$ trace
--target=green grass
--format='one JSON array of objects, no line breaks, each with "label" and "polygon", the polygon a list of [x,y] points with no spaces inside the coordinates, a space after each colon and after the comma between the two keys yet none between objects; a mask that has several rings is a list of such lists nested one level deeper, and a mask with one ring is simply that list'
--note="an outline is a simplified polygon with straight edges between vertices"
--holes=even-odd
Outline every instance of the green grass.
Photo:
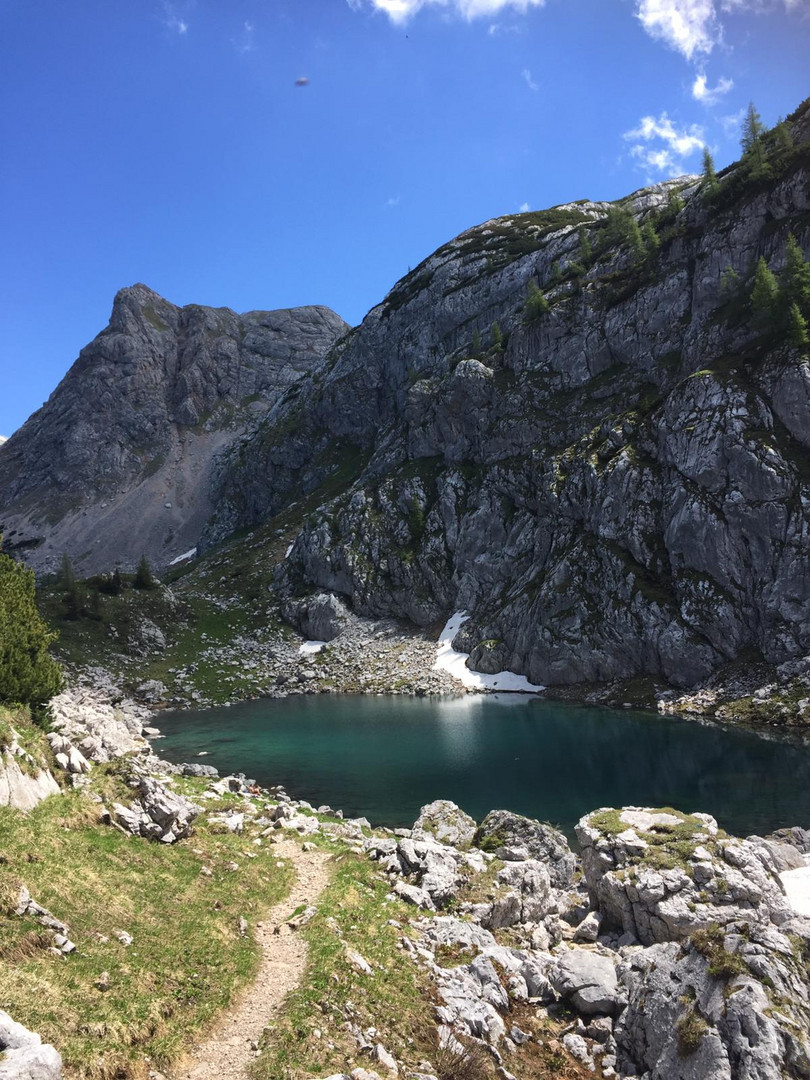
[{"label": "green grass", "polygon": [[[650,831],[635,829],[648,846],[644,853],[630,860],[631,865],[638,862],[659,870],[681,868],[687,869],[699,836],[701,843],[710,843],[705,836],[706,824],[699,819],[669,807],[656,809],[652,812],[672,815],[679,819],[678,824],[658,824]],[[622,820],[620,810],[612,809],[590,816],[590,823],[606,835],[615,836],[633,827]]]},{"label": "green grass", "polygon": [[708,963],[707,971],[712,977],[727,981],[737,975],[748,973],[748,968],[740,955],[726,950],[724,944],[725,933],[717,923],[703,929],[695,931],[689,939],[694,949],[707,959]]},{"label": "green grass", "polygon": [[[191,1038],[231,1001],[234,991],[249,981],[257,969],[258,951],[251,935],[239,935],[239,916],[254,921],[285,894],[291,877],[288,867],[278,867],[271,848],[249,846],[256,859],[241,854],[252,842],[244,836],[213,835],[202,822],[192,839],[170,847],[127,836],[98,821],[99,808],[80,792],[49,798],[28,815],[0,807],[0,1000],[12,1016],[58,1046],[71,1076],[99,1080],[144,1078],[149,1068],[165,1069],[185,1051]],[[50,940],[36,921],[8,914],[21,883],[33,897],[69,926],[77,951],[65,959],[46,951]],[[113,795],[123,789],[114,769],[93,771],[94,785]],[[118,929],[133,934],[133,944],[125,949],[112,935]],[[103,992],[95,985],[106,971],[110,988]],[[213,870],[211,878],[200,874],[202,865]],[[237,872],[226,868],[231,861],[239,864]]]},{"label": "green grass", "polygon": [[[319,902],[317,914],[301,931],[309,947],[308,965],[301,985],[289,996],[281,1019],[266,1032],[262,1053],[252,1068],[252,1080],[296,1080],[349,1070],[364,1062],[354,1061],[357,1045],[343,1027],[347,1018],[362,1027],[377,1026],[380,1040],[398,1060],[414,1066],[422,1058],[432,1056],[434,1022],[424,974],[395,947],[403,931],[387,924],[391,917],[405,924],[414,911],[399,902],[386,902],[389,885],[369,861],[350,855],[338,856],[334,878]],[[346,960],[345,945],[358,951],[374,969],[372,975],[357,974]]]},{"label": "green grass", "polygon": [[706,1023],[691,1006],[679,1019],[676,1024],[676,1032],[678,1052],[681,1057],[687,1057],[696,1053],[708,1028]]}]

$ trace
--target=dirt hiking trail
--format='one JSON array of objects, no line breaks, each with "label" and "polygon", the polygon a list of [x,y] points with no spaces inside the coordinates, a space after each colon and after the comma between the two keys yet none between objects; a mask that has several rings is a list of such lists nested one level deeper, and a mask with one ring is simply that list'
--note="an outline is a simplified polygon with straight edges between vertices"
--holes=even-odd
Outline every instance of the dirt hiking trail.
[{"label": "dirt hiking trail", "polygon": [[259,1041],[264,1029],[278,1012],[286,995],[299,984],[306,965],[307,948],[298,930],[290,929],[286,922],[300,905],[316,904],[330,877],[328,868],[329,854],[319,850],[304,852],[295,841],[285,840],[274,846],[274,853],[292,864],[296,874],[296,879],[288,896],[268,912],[255,929],[255,937],[262,950],[260,969],[255,980],[223,1015],[205,1041],[196,1046],[170,1073],[173,1080],[244,1080],[249,1066],[256,1056],[253,1047]]}]

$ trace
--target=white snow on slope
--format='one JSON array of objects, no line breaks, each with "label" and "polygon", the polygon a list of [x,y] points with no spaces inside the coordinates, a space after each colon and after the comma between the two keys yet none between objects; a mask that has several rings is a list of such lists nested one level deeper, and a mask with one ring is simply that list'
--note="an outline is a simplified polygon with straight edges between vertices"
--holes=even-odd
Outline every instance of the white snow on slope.
[{"label": "white snow on slope", "polygon": [[195,547],[184,553],[178,556],[169,563],[170,567],[179,563],[195,557],[197,553],[197,548]]},{"label": "white snow on slope", "polygon": [[810,865],[783,872],[779,876],[784,887],[787,898],[797,914],[810,917]]},{"label": "white snow on slope", "polygon": [[441,632],[438,642],[437,656],[434,667],[447,672],[472,689],[525,693],[539,693],[546,687],[530,683],[525,676],[506,671],[490,674],[476,672],[466,666],[469,654],[459,652],[453,649],[452,642],[460,627],[469,617],[467,612],[461,611],[452,615]]},{"label": "white snow on slope", "polygon": [[319,653],[326,646],[328,642],[316,640],[307,640],[299,647],[299,655],[307,655]]}]

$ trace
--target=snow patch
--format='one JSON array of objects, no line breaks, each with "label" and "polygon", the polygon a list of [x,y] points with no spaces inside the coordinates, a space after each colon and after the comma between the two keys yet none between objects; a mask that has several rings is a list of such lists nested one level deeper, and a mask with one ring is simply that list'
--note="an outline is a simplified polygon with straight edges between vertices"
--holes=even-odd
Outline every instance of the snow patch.
[{"label": "snow patch", "polygon": [[307,655],[319,653],[326,646],[328,642],[315,640],[307,640],[299,647],[299,654],[303,655]]},{"label": "snow patch", "polygon": [[171,560],[168,565],[172,566],[195,557],[197,553],[197,546]]},{"label": "snow patch", "polygon": [[453,639],[469,616],[468,612],[460,611],[452,615],[441,632],[438,642],[437,655],[434,668],[445,671],[463,683],[467,688],[474,689],[518,693],[537,693],[543,691],[546,687],[530,683],[525,676],[508,671],[503,671],[493,674],[486,674],[474,671],[467,666],[468,654],[456,651],[452,646]]},{"label": "snow patch", "polygon": [[784,888],[788,900],[797,914],[810,917],[810,865],[783,872],[779,876]]},{"label": "snow patch", "polygon": [[288,546],[285,552],[285,554],[284,559],[288,558],[293,549],[294,545],[294,541],[288,545]]}]

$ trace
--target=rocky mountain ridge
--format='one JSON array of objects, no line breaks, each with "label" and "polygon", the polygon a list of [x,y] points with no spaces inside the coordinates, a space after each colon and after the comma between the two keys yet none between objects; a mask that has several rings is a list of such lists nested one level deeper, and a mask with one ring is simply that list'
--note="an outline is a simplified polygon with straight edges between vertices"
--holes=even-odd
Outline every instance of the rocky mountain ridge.
[{"label": "rocky mountain ridge", "polygon": [[[324,590],[340,594],[362,615],[402,617],[428,627],[461,609],[472,613],[455,642],[481,671],[514,670],[543,685],[622,679],[647,673],[687,687],[745,653],[779,664],[810,650],[809,478],[810,366],[802,352],[752,321],[748,299],[758,259],[781,271],[789,233],[810,252],[810,110],[805,104],[791,119],[792,149],[772,152],[767,176],[752,177],[745,161],[728,170],[711,199],[695,177],[659,184],[613,206],[587,202],[491,221],[456,238],[409,274],[330,354],[322,368],[285,395],[262,424],[218,466],[215,520],[205,534],[210,542],[273,518],[294,496],[314,490],[336,472],[347,475],[341,492],[307,515],[276,580],[283,595],[300,598]],[[543,293],[545,309],[530,311],[531,289]]]},{"label": "rocky mountain ridge", "polygon": [[243,313],[192,305],[179,309],[140,283],[116,294],[109,326],[86,347],[50,398],[0,449],[0,516],[7,551],[19,553],[39,571],[54,569],[65,551],[82,575],[134,566],[144,553],[160,567],[194,547],[212,509],[209,494],[211,462],[234,438],[244,433],[291,384],[312,368],[348,327],[333,311],[322,307]]}]

